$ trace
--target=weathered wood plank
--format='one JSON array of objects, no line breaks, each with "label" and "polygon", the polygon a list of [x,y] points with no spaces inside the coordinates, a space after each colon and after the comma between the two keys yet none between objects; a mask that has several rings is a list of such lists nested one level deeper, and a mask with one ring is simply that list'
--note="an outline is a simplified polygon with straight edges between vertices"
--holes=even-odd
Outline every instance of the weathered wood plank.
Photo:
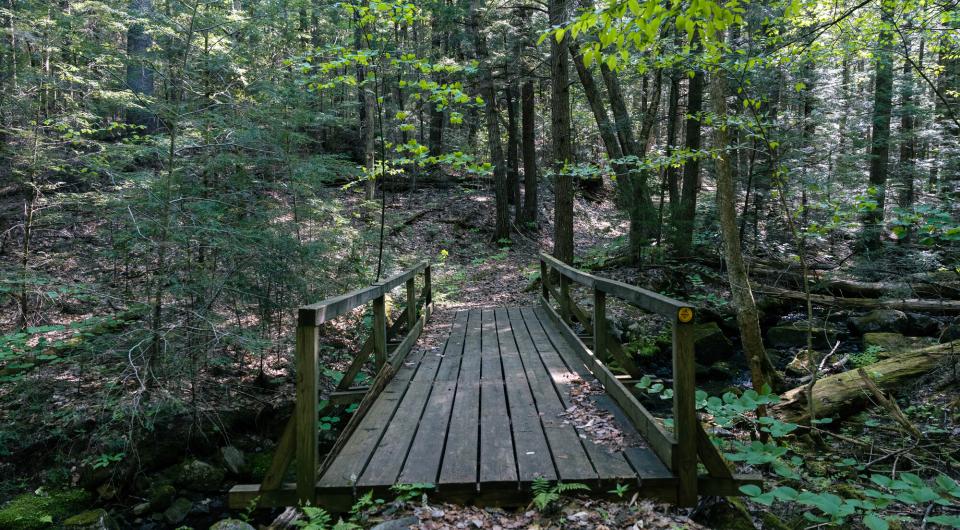
[{"label": "weathered wood plank", "polygon": [[[451,412],[455,396],[461,357],[463,351],[467,320],[467,312],[461,311],[456,314],[451,329],[450,334],[440,355],[440,364],[437,371],[430,396],[402,470],[398,478],[398,483],[433,483],[437,482]],[[444,374],[444,379],[439,378]]]},{"label": "weathered wood plank", "polygon": [[298,499],[302,502],[315,502],[314,486],[317,480],[318,465],[320,461],[319,446],[319,437],[317,425],[319,372],[317,355],[318,347],[318,331],[315,325],[298,325],[296,332],[295,360],[296,364],[296,403],[295,407],[296,427],[296,474]]},{"label": "weathered wood plank", "polygon": [[[377,446],[357,483],[361,487],[380,485],[392,485],[399,475],[431,391],[433,383],[431,377],[429,381],[412,381],[406,391]],[[426,367],[422,364],[418,373]],[[434,364],[433,371],[437,368]]]},{"label": "weathered wood plank", "polygon": [[509,313],[512,328],[519,348],[520,356],[551,452],[558,476],[562,480],[573,481],[596,480],[597,476],[579,436],[572,426],[565,423],[561,416],[565,409],[550,374],[544,365],[532,334],[534,328],[528,324],[521,309],[510,309]]},{"label": "weathered wood plank", "polygon": [[659,423],[603,364],[599,362],[569,328],[563,325],[559,317],[547,303],[541,299],[541,307],[535,311],[543,315],[542,322],[552,322],[554,326],[567,341],[589,371],[590,370],[611,397],[624,412],[630,420],[634,427],[649,444],[656,454],[665,462],[673,462],[672,452],[675,443],[671,434],[667,433]]},{"label": "weathered wood plank", "polygon": [[264,476],[260,487],[260,491],[270,491],[278,489],[281,485],[293,458],[297,441],[296,414],[288,420],[274,453],[270,466]]},{"label": "weathered wood plank", "polygon": [[482,323],[481,340],[481,352],[482,362],[481,369],[479,479],[480,483],[493,482],[517,482],[517,472],[512,437],[507,435],[510,431],[510,419],[506,398],[500,348],[494,310],[483,310],[481,314]]},{"label": "weathered wood plank", "polygon": [[528,482],[540,477],[550,480],[556,480],[556,474],[550,451],[520,357],[508,312],[505,308],[497,308],[495,312],[497,330],[511,420],[510,428],[513,436],[519,481]]},{"label": "weathered wood plank", "polygon": [[695,395],[695,370],[693,332],[692,322],[682,323],[675,313],[673,322],[674,434],[677,444],[673,453],[674,460],[671,468],[679,478],[678,503],[684,506],[693,506],[697,501],[697,465],[698,461],[697,446],[699,419],[696,412]]},{"label": "weathered wood plank", "polygon": [[480,391],[479,387],[481,372],[481,312],[473,310],[468,313],[467,329],[457,386],[440,475],[439,484],[476,483],[478,458]]},{"label": "weathered wood plank", "polygon": [[[380,297],[413,277],[422,270],[426,273],[429,268],[428,262],[423,261],[396,275],[371,286],[360,288],[338,296],[326,299],[320,302],[300,307],[298,311],[298,325],[318,325],[344,314],[361,305]],[[428,298],[427,303],[431,302]]]}]

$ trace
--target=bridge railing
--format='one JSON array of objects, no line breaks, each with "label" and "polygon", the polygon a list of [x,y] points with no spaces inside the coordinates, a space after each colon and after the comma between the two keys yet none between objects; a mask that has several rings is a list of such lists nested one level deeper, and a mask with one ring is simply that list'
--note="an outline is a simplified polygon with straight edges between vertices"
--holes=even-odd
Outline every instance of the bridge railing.
[{"label": "bridge railing", "polygon": [[[369,286],[299,308],[296,332],[295,362],[296,366],[296,402],[294,414],[283,433],[272,462],[259,488],[259,494],[278,490],[292,458],[296,458],[296,493],[299,501],[315,503],[316,485],[321,469],[328,464],[321,461],[319,451],[319,377],[318,354],[320,325],[372,302],[373,329],[370,337],[347,369],[330,399],[331,403],[359,401],[359,405],[331,452],[335,453],[352,432],[370,404],[396,371],[405,356],[413,347],[432,311],[431,265],[426,261],[422,261],[400,273]],[[388,326],[387,295],[400,286],[405,286],[406,305],[401,316]],[[373,353],[377,374],[368,387],[351,386]],[[417,275],[422,275],[422,290],[418,298],[416,284]],[[405,328],[406,333],[401,340],[390,342],[391,338]]]},{"label": "bridge railing", "polygon": [[[541,303],[561,325],[583,361],[625,413],[656,454],[678,478],[677,502],[686,506],[696,502],[698,494],[698,438],[702,445],[706,436],[697,416],[695,398],[695,369],[693,335],[694,308],[688,304],[645,289],[590,274],[563,263],[552,256],[540,253]],[[610,295],[641,309],[662,315],[672,321],[673,408],[674,424],[673,433],[668,432],[609,369],[605,364],[612,358],[634,378],[642,375],[629,355],[609,333],[606,318],[606,297]],[[578,306],[569,293],[573,281],[593,291],[593,312],[589,314]],[[705,464],[711,473],[730,477],[730,472],[715,453],[712,446],[702,449]],[[570,328],[574,318],[592,333],[592,348],[588,348]],[[558,302],[559,314],[549,305],[551,296]],[[555,286],[551,277],[554,270],[558,279]]]}]

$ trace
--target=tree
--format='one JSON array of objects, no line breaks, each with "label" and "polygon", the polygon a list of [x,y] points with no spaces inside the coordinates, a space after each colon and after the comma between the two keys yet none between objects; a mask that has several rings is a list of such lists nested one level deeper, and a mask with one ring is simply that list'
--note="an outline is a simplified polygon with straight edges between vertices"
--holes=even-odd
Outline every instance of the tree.
[{"label": "tree", "polygon": [[892,28],[894,7],[891,0],[883,0],[881,4],[880,30],[877,43],[877,51],[875,55],[876,78],[875,83],[871,135],[869,174],[869,192],[874,204],[869,207],[863,217],[864,226],[862,236],[865,248],[875,248],[879,242],[884,215],[890,144],[890,131],[893,85],[893,60],[892,56],[893,38]]},{"label": "tree", "polygon": [[[555,207],[554,212],[554,246],[553,255],[565,263],[572,263],[574,256],[573,231],[573,202],[574,194],[573,181],[569,166],[574,163],[570,126],[569,75],[567,41],[559,35],[550,39],[551,99],[551,133],[553,146]],[[549,0],[549,20],[552,25],[558,26],[566,22],[567,10],[567,0]]]}]

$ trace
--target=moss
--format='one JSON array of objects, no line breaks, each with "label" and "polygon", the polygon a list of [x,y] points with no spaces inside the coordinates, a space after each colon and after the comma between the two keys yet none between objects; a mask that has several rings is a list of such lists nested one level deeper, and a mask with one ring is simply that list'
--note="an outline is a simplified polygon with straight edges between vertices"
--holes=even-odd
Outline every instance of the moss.
[{"label": "moss", "polygon": [[760,518],[763,530],[790,530],[790,527],[785,524],[779,517],[769,512],[765,511],[760,513]]},{"label": "moss", "polygon": [[52,527],[54,522],[59,521],[81,509],[90,499],[89,494],[83,490],[75,489],[41,494],[29,493],[18,496],[5,505],[0,511],[0,528],[15,528],[27,530]]},{"label": "moss", "polygon": [[265,452],[253,453],[248,456],[248,464],[251,471],[252,477],[255,480],[262,480],[269,469],[272,462],[273,454],[271,451],[263,451]]}]

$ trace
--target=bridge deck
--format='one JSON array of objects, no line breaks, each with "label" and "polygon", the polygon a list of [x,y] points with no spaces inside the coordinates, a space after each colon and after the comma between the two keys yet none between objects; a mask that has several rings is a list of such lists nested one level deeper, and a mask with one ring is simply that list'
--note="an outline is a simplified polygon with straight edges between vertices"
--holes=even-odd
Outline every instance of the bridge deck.
[{"label": "bridge deck", "polygon": [[442,352],[412,351],[321,476],[316,487],[319,500],[328,494],[346,496],[386,488],[398,483],[433,483],[438,496],[458,500],[517,496],[517,489],[525,489],[536,477],[595,485],[626,483],[649,491],[673,488],[676,479],[648,447],[607,395],[591,396],[597,406],[612,413],[627,442],[623,450],[613,450],[593,442],[589,433],[581,432],[562,416],[574,403],[571,391],[580,381],[593,379],[542,308],[500,308],[458,312]]}]

